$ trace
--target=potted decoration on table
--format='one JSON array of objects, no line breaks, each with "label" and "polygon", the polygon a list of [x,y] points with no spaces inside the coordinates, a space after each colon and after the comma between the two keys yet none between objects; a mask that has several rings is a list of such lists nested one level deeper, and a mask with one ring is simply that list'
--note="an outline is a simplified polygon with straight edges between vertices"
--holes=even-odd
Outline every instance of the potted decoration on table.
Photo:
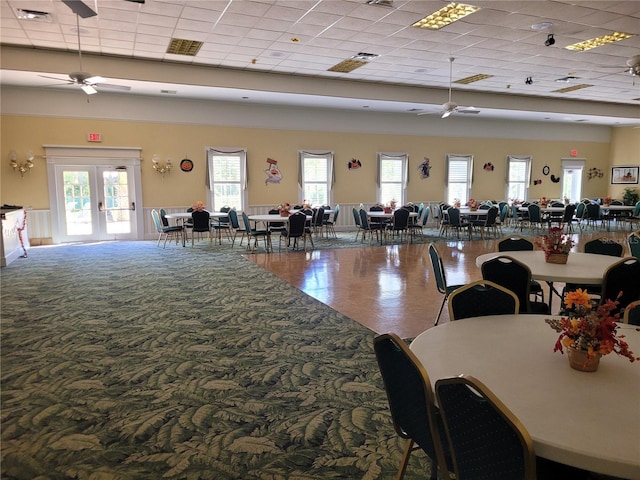
[{"label": "potted decoration on table", "polygon": [[537,247],[544,251],[545,255],[545,260],[547,263],[566,264],[567,262],[569,253],[574,244],[574,243],[571,237],[563,234],[563,227],[550,227],[548,235],[536,238],[535,242]]},{"label": "potted decoration on table", "polygon": [[623,203],[628,206],[632,206],[636,204],[637,203],[639,199],[639,195],[636,189],[634,188],[628,187],[624,189],[623,194]]},{"label": "potted decoration on table", "polygon": [[197,200],[192,206],[193,211],[204,211],[206,207],[205,206],[204,202],[200,200]]},{"label": "potted decoration on table", "polygon": [[612,197],[610,196],[604,196],[602,200],[603,206],[610,206],[610,205],[612,201]]},{"label": "potted decoration on table", "polygon": [[284,203],[277,206],[277,209],[281,217],[286,217],[290,216],[291,212],[291,205],[288,203]]},{"label": "potted decoration on table", "polygon": [[548,198],[544,196],[539,199],[539,205],[541,208],[545,208],[548,206],[549,202]]},{"label": "potted decoration on table", "polygon": [[614,352],[619,355],[628,358],[631,363],[640,358],[636,358],[626,342],[622,340],[624,336],[617,333],[619,314],[610,314],[617,308],[618,302],[608,299],[594,310],[592,306],[592,301],[588,293],[580,288],[575,291],[565,293],[564,304],[567,309],[568,316],[557,319],[548,319],[544,321],[560,334],[554,347],[554,352],[566,349],[571,368],[582,371],[592,372],[597,370],[601,356]]},{"label": "potted decoration on table", "polygon": [[466,207],[467,205],[471,211],[477,211],[480,205],[480,202],[476,201],[476,200],[472,198],[466,203]]}]

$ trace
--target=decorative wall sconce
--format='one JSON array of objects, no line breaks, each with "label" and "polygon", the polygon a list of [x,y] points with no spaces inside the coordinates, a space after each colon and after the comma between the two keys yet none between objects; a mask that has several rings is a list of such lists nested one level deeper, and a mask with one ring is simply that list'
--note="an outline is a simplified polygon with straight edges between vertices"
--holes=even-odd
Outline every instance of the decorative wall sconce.
[{"label": "decorative wall sconce", "polygon": [[34,156],[31,150],[27,151],[25,155],[25,162],[17,162],[17,154],[15,150],[11,150],[9,153],[9,157],[10,163],[14,171],[19,171],[22,177],[31,170],[34,166],[33,160]]},{"label": "decorative wall sconce", "polygon": [[156,172],[164,176],[166,174],[170,173],[172,166],[171,160],[167,159],[166,163],[161,163],[157,154],[153,154],[152,159],[153,167]]}]

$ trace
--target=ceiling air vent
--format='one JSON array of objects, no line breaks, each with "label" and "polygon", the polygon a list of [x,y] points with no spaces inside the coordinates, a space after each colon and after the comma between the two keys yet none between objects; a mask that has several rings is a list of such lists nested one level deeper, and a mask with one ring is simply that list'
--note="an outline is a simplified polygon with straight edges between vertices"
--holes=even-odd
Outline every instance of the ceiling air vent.
[{"label": "ceiling air vent", "polygon": [[363,3],[370,5],[392,8],[393,8],[393,0],[367,0]]},{"label": "ceiling air vent", "polygon": [[555,93],[565,93],[585,88],[591,87],[594,85],[586,84],[578,84],[580,85],[576,85],[569,87],[567,87],[552,91]]},{"label": "ceiling air vent", "polygon": [[476,82],[482,80],[487,79],[492,77],[494,75],[482,74],[478,74],[476,75],[475,75],[460,79],[453,82],[453,83],[460,84],[468,84]]},{"label": "ceiling air vent", "polygon": [[202,46],[203,42],[191,40],[172,38],[166,53],[173,54],[192,56],[196,56],[199,50]]}]

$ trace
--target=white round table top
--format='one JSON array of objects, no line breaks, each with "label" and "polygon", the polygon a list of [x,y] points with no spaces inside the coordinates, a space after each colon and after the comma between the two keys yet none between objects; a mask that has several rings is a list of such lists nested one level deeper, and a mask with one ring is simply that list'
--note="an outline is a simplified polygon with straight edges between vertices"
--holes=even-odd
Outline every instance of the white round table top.
[{"label": "white round table top", "polygon": [[[590,471],[640,480],[640,362],[631,363],[627,358],[612,354],[602,357],[598,371],[590,373],[575,370],[570,367],[566,354],[552,351],[559,334],[544,322],[546,315],[504,315],[471,318],[443,324],[421,333],[411,344],[411,349],[426,368],[433,386],[436,380],[464,374],[472,375],[488,386],[521,421],[533,439],[536,455]],[[640,356],[640,331],[637,327],[620,323],[618,333],[627,335],[625,339],[636,356]]]},{"label": "white round table top", "polygon": [[[254,215],[248,215],[249,220],[253,221],[270,222],[288,222],[290,216],[283,217],[278,214],[258,214]],[[306,220],[310,220],[314,217],[307,215],[306,214]]]},{"label": "white round table top", "polygon": [[[367,216],[371,218],[393,218],[394,214],[393,212],[389,212],[389,213],[382,211],[367,211]],[[408,217],[417,217],[417,212],[410,212]]]},{"label": "white round table top", "polygon": [[555,264],[546,262],[544,253],[541,249],[532,251],[521,251],[493,252],[481,255],[476,258],[476,266],[480,268],[484,262],[498,256],[508,256],[520,261],[529,267],[533,278],[544,281],[589,284],[601,284],[606,270],[613,264],[622,259],[614,256],[574,252],[569,253],[567,264]]}]

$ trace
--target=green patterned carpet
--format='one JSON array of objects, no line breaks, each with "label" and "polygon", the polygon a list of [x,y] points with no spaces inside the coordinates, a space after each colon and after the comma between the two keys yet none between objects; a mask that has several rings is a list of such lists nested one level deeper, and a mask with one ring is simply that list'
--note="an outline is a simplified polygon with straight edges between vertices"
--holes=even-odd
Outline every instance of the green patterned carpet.
[{"label": "green patterned carpet", "polygon": [[[243,258],[238,251],[221,254],[210,248],[155,247],[155,242],[121,242],[32,248],[27,259],[19,259],[1,271],[2,479],[311,479],[393,479],[401,456],[401,443],[394,432],[372,347],[373,333]],[[413,453],[406,479],[428,478],[430,466],[423,453]]]}]

